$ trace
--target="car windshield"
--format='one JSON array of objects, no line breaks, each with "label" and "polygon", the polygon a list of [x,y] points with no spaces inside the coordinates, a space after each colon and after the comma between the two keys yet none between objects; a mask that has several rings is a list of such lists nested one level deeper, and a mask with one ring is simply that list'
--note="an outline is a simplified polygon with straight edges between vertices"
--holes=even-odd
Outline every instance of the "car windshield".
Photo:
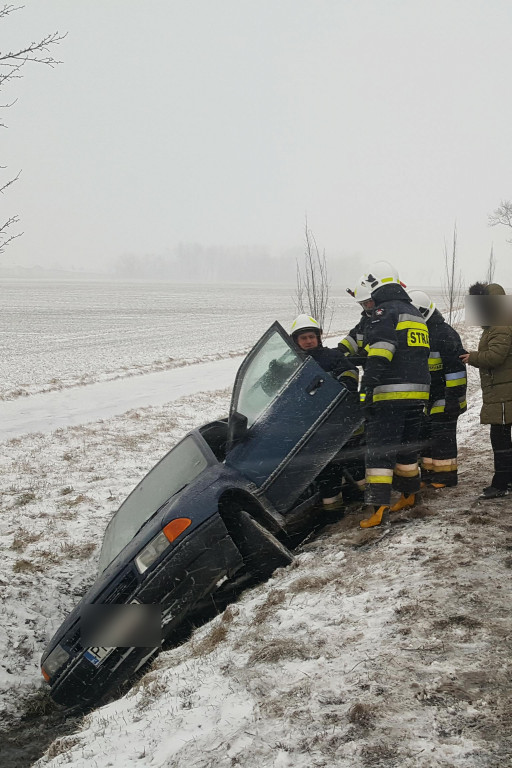
[{"label": "car windshield", "polygon": [[107,567],[142,527],[166,501],[194,480],[207,467],[207,461],[192,437],[188,436],[166,455],[145,477],[136,487],[123,503],[110,522],[105,535],[100,556],[99,569],[100,573]]},{"label": "car windshield", "polygon": [[279,332],[275,331],[268,338],[249,363],[242,380],[235,408],[241,414],[247,417],[247,427],[251,426],[275,398],[280,389],[292,376],[302,362],[300,355],[296,353]]}]

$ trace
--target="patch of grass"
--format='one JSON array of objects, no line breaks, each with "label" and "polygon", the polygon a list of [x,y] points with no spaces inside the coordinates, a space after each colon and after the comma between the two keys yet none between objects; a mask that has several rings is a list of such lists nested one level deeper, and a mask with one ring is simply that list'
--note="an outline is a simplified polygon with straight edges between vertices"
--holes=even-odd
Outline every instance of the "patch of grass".
[{"label": "patch of grass", "polygon": [[23,698],[22,720],[27,720],[53,714],[60,712],[58,705],[52,700],[49,694],[49,687],[45,686],[38,689]]},{"label": "patch of grass", "polygon": [[96,548],[96,544],[92,542],[64,542],[60,548],[63,556],[67,558],[84,560],[90,557]]},{"label": "patch of grass", "polygon": [[310,649],[305,643],[292,639],[271,639],[263,646],[255,651],[249,656],[247,664],[249,666],[256,663],[274,663],[285,660],[294,659],[306,660],[311,658],[311,653]]},{"label": "patch of grass", "polygon": [[31,573],[43,570],[41,567],[32,561],[22,558],[16,561],[13,566],[13,573]]},{"label": "patch of grass", "polygon": [[485,525],[489,524],[492,520],[488,517],[485,517],[481,515],[473,514],[468,519],[468,523],[469,523],[473,525]]},{"label": "patch of grass", "polygon": [[286,594],[284,590],[276,589],[271,589],[263,603],[255,609],[253,617],[253,623],[259,624],[263,622],[273,613],[275,608],[285,602]]},{"label": "patch of grass", "polygon": [[52,759],[57,756],[69,752],[72,748],[80,743],[80,739],[75,736],[68,736],[66,737],[58,738],[49,747],[45,755],[46,759]]},{"label": "patch of grass", "polygon": [[15,532],[11,548],[16,551],[20,551],[26,548],[26,546],[39,540],[43,534],[41,533],[31,532],[27,529],[21,527]]},{"label": "patch of grass", "polygon": [[393,761],[393,765],[399,764],[396,762],[397,758],[396,748],[393,748],[389,745],[382,742],[376,744],[364,745],[361,750],[361,756],[366,766],[381,766],[383,762]]},{"label": "patch of grass", "polygon": [[210,653],[214,650],[227,638],[228,630],[225,623],[220,623],[220,622],[214,626],[208,635],[196,643],[193,643],[192,650],[192,656],[196,658]]},{"label": "patch of grass", "polygon": [[435,621],[433,625],[437,628],[442,629],[459,626],[471,629],[482,627],[482,622],[475,618],[461,614],[459,615],[453,615],[446,618]]},{"label": "patch of grass", "polygon": [[353,724],[366,729],[374,728],[375,714],[375,710],[371,705],[361,702],[356,702],[349,708],[347,715],[348,720]]},{"label": "patch of grass", "polygon": [[18,496],[15,502],[15,506],[24,506],[36,500],[36,496],[34,492],[30,491],[26,491]]}]

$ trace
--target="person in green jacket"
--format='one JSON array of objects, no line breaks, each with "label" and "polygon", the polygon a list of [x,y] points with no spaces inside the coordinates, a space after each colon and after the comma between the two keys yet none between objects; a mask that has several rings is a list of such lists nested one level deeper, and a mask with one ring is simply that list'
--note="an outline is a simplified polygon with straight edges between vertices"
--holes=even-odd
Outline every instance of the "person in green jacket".
[{"label": "person in green jacket", "polygon": [[[490,485],[484,488],[480,498],[493,499],[508,495],[512,485],[512,325],[496,324],[485,324],[487,314],[487,322],[493,322],[493,315],[501,324],[503,313],[499,299],[494,302],[483,299],[482,305],[483,321],[483,332],[479,341],[478,350],[460,356],[462,362],[479,368],[483,402],[480,417],[481,424],[490,424],[490,436],[494,457],[494,474]],[[502,285],[477,283],[470,287],[469,294],[473,296],[492,297],[506,296]]]}]

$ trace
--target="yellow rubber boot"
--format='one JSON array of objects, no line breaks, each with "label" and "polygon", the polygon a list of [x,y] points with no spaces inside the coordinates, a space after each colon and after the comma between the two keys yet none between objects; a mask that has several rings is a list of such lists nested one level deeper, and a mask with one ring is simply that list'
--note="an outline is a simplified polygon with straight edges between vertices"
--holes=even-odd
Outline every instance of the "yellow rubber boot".
[{"label": "yellow rubber boot", "polygon": [[368,528],[380,525],[383,520],[383,516],[389,509],[389,507],[385,505],[382,505],[372,514],[370,518],[360,521],[360,528]]},{"label": "yellow rubber boot", "polygon": [[391,512],[395,512],[412,507],[414,506],[416,499],[416,495],[411,493],[408,497],[402,494],[400,498],[390,509]]}]

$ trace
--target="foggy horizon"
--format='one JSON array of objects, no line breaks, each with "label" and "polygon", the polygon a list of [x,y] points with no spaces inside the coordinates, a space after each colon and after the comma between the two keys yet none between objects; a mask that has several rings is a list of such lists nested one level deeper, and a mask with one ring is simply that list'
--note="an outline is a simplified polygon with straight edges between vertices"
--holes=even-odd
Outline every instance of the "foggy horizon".
[{"label": "foggy horizon", "polygon": [[[495,280],[512,284],[512,230],[488,226],[488,217],[502,200],[512,198],[511,165],[512,106],[503,88],[511,59],[509,39],[512,5],[503,0],[485,4],[477,0],[396,1],[284,0],[278,4],[267,0],[195,0],[189,3],[154,0],[150,8],[134,0],[90,0],[86,3],[32,2],[1,20],[5,48],[12,50],[56,30],[68,36],[50,53],[62,63],[52,69],[29,62],[2,94],[4,103],[16,102],[3,113],[3,180],[22,174],[2,197],[4,216],[19,214],[23,236],[13,241],[0,259],[0,271],[22,268],[137,274],[148,270],[142,263],[152,261],[151,275],[162,277],[179,248],[206,254],[197,264],[208,280],[225,281],[238,262],[241,276],[271,270],[263,279],[283,281],[289,262],[303,257],[305,217],[331,270],[343,269],[347,277],[332,282],[351,285],[368,265],[381,258],[393,262],[406,283],[441,285],[446,247],[450,253],[454,226],[458,229],[458,263],[467,284],[483,277],[492,247],[496,263]],[[176,280],[194,279],[193,270],[180,263]]]}]

